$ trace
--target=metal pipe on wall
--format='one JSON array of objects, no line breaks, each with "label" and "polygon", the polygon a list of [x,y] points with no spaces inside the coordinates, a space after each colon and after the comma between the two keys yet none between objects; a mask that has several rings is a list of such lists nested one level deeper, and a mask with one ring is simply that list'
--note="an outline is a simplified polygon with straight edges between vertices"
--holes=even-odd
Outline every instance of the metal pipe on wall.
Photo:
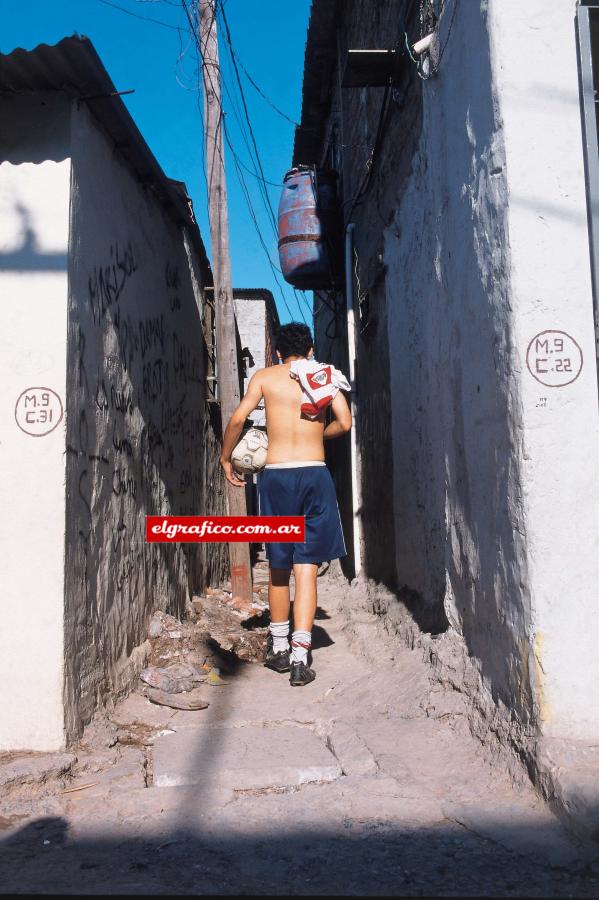
[{"label": "metal pipe on wall", "polygon": [[353,237],[354,223],[349,223],[346,228],[345,235],[345,273],[349,378],[352,389],[351,398],[352,428],[350,432],[351,462],[352,516],[355,576],[358,576],[362,568],[362,528],[360,519],[362,502],[360,480],[361,462],[357,439],[357,417],[356,350],[356,342],[352,262]]}]

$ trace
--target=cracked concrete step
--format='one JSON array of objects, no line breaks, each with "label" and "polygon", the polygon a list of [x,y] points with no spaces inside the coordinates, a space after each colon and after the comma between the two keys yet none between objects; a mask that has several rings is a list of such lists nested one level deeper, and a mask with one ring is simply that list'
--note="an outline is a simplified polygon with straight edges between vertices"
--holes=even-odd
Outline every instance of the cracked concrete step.
[{"label": "cracked concrete step", "polygon": [[378,766],[375,759],[364,742],[353,728],[343,721],[337,721],[331,724],[330,730],[326,736],[326,742],[340,763],[344,775],[351,775],[362,776],[375,775],[378,771]]},{"label": "cracked concrete step", "polygon": [[403,797],[400,788],[394,780],[385,776],[348,776],[324,783],[308,783],[293,791],[293,816],[289,817],[290,795],[283,790],[270,792],[252,791],[229,792],[204,790],[194,784],[146,789],[135,787],[113,793],[109,804],[100,804],[87,791],[60,798],[78,838],[95,838],[104,833],[114,840],[117,834],[130,839],[132,834],[144,830],[146,836],[160,834],[165,836],[174,831],[192,830],[196,833],[226,835],[228,839],[235,833],[245,838],[253,831],[278,838],[281,822],[285,822],[286,833],[305,833],[316,829],[329,834],[364,833],[365,822],[387,829],[413,829],[446,828],[455,836],[463,837],[463,830],[457,823],[446,821],[439,802],[422,801]]},{"label": "cracked concrete step", "polygon": [[313,782],[330,782],[343,775],[340,764],[323,742],[309,729],[292,725],[255,726],[251,725],[235,729],[212,725],[199,725],[159,736],[154,743],[154,787],[164,787],[197,784],[213,788],[215,784],[222,788],[239,791],[289,788]]},{"label": "cracked concrete step", "polygon": [[13,759],[9,758],[6,762],[0,762],[0,786],[3,790],[29,785],[40,785],[52,780],[57,779],[69,772],[77,759],[73,753],[57,753],[53,754],[28,755]]}]

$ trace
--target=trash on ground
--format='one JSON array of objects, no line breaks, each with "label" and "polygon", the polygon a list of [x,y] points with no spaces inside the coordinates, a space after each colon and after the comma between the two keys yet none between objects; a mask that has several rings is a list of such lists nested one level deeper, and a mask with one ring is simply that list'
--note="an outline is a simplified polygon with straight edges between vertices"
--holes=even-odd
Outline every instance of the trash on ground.
[{"label": "trash on ground", "polygon": [[140,672],[140,679],[153,688],[172,694],[191,691],[195,685],[204,682],[207,677],[205,672],[190,664],[174,664],[165,668],[150,666]]},{"label": "trash on ground", "polygon": [[91,782],[93,783],[82,784],[84,785],[73,786],[60,791],[61,794],[66,794],[81,791],[95,786],[99,784],[99,782]]},{"label": "trash on ground", "polygon": [[149,688],[147,694],[149,700],[153,703],[175,709],[184,710],[198,710],[207,708],[210,704],[199,695],[199,691],[196,689],[184,694],[170,694],[161,690],[153,688]]},{"label": "trash on ground", "polygon": [[212,668],[208,675],[206,680],[209,685],[214,686],[225,686],[231,683],[222,679],[217,668]]}]

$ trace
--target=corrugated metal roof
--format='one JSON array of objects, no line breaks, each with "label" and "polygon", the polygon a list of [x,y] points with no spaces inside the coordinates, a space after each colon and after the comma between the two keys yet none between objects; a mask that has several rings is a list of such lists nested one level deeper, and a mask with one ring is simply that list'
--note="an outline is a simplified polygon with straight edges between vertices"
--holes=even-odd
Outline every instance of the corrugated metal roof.
[{"label": "corrugated metal roof", "polygon": [[0,54],[0,90],[17,92],[55,90],[65,91],[72,96],[83,96],[94,93],[108,93],[116,90],[90,40],[84,37],[75,35],[65,38],[55,45],[40,44],[32,50],[16,49],[9,54]]},{"label": "corrugated metal roof", "polygon": [[0,93],[26,93],[46,91],[59,91],[86,102],[94,116],[113,139],[119,151],[132,167],[143,184],[152,188],[176,222],[188,226],[190,235],[200,258],[206,283],[212,284],[212,275],[203,242],[192,212],[191,202],[182,183],[171,182],[166,176],[133,120],[90,40],[82,36],[74,35],[63,39],[55,45],[40,44],[32,50],[16,49],[9,54],[0,54]]}]

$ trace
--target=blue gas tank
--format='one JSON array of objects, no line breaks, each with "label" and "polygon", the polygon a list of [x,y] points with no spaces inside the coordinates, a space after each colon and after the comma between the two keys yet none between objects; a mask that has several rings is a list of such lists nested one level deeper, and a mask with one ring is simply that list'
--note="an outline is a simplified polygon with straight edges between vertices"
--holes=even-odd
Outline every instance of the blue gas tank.
[{"label": "blue gas tank", "polygon": [[301,290],[328,290],[339,284],[341,279],[342,238],[336,188],[336,173],[328,171],[301,166],[290,170],[285,176],[278,212],[278,244],[281,269],[285,280]]}]

